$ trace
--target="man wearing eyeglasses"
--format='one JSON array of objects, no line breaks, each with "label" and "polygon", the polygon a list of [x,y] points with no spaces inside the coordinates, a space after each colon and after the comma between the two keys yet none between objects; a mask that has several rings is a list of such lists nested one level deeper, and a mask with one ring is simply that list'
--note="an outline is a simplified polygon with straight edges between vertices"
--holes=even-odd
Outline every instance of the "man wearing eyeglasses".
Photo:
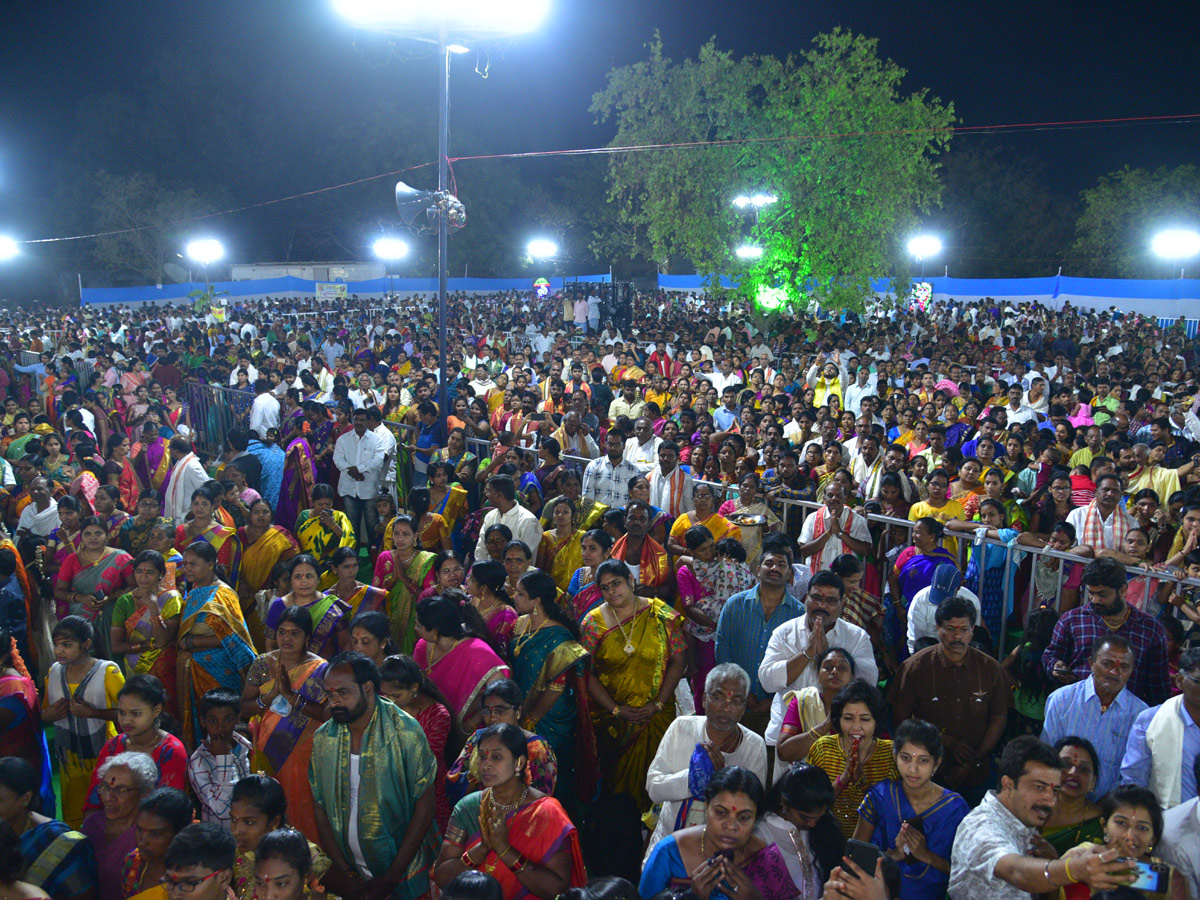
[{"label": "man wearing eyeglasses", "polygon": [[767,775],[767,752],[763,738],[739,722],[746,710],[751,684],[749,674],[736,663],[723,663],[710,670],[705,680],[704,715],[676,717],[666,730],[648,770],[646,786],[651,801],[663,804],[656,828],[649,841],[646,857],[657,842],[678,829],[705,822],[705,804],[702,796],[692,795],[693,787],[708,783],[705,775],[729,766],[739,766],[752,770],[765,784]]},{"label": "man wearing eyeglasses", "polygon": [[828,647],[839,647],[854,658],[856,677],[874,685],[878,679],[878,669],[870,639],[866,631],[842,619],[845,589],[842,579],[831,571],[818,571],[810,580],[805,601],[805,614],[782,624],[771,634],[758,673],[763,689],[774,694],[769,724],[764,735],[768,746],[776,746],[785,710],[783,696],[787,692],[818,684],[817,660]]},{"label": "man wearing eyeglasses", "polygon": [[188,826],[178,833],[170,843],[164,859],[165,875],[159,880],[168,896],[177,900],[236,900],[230,886],[237,845],[229,831],[217,822],[205,822]]}]

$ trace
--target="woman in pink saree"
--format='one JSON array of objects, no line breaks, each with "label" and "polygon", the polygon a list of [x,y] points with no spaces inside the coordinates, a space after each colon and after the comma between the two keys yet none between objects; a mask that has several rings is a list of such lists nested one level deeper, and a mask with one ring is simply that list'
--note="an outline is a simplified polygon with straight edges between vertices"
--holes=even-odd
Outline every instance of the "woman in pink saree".
[{"label": "woman in pink saree", "polygon": [[446,698],[450,711],[468,735],[481,725],[480,705],[483,688],[494,679],[511,678],[511,671],[487,639],[487,627],[464,593],[457,591],[450,591],[421,601],[416,606],[416,632],[419,638],[414,648],[413,657]]}]

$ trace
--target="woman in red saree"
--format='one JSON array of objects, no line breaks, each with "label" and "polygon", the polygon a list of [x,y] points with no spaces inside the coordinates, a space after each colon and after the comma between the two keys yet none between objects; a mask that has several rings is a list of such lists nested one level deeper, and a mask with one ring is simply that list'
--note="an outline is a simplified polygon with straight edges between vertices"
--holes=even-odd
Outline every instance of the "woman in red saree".
[{"label": "woman in red saree", "polygon": [[120,470],[115,479],[123,509],[131,513],[136,509],[137,501],[142,487],[129,459],[131,441],[124,433],[115,432],[109,436],[106,448],[106,461]]},{"label": "woman in red saree", "polygon": [[218,498],[214,496],[214,492],[202,487],[193,493],[191,508],[192,519],[186,523],[177,525],[175,535],[175,548],[181,552],[197,541],[208,543],[217,551],[217,562],[224,567],[229,585],[236,585],[239,579],[242,554],[242,546],[235,527],[220,523],[216,518]]},{"label": "woman in red saree", "polygon": [[462,798],[455,806],[434,871],[435,882],[443,889],[455,876],[468,869],[486,872],[500,883],[505,900],[521,900],[526,897],[554,898],[569,887],[583,887],[587,880],[578,833],[558,801],[529,786],[525,735],[517,726],[502,724],[486,728],[480,739],[481,762],[480,777],[485,789]]}]

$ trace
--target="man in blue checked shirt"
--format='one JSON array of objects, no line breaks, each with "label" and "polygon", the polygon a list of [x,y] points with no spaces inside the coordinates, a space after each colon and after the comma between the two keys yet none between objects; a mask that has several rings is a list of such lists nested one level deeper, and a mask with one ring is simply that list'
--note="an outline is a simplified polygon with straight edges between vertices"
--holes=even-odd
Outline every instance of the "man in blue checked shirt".
[{"label": "man in blue checked shirt", "polygon": [[732,595],[723,607],[717,624],[715,654],[717,664],[736,662],[751,676],[751,689],[743,722],[750,729],[761,735],[769,722],[772,696],[762,688],[757,672],[772,633],[779,625],[803,615],[803,605],[785,589],[791,578],[791,558],[787,553],[767,545],[764,550],[758,570],[759,583],[757,587]]}]

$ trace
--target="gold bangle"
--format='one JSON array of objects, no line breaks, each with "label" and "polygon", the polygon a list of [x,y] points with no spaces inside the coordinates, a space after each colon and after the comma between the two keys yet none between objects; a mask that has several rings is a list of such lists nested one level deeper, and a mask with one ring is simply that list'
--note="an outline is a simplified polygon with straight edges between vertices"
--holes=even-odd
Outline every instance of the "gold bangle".
[{"label": "gold bangle", "polygon": [[475,866],[474,862],[470,859],[469,849],[463,851],[460,860],[466,868],[473,869]]},{"label": "gold bangle", "polygon": [[611,710],[612,718],[619,718],[620,714],[620,705],[616,704]]},{"label": "gold bangle", "polygon": [[664,704],[661,700],[657,699],[653,702],[656,708],[661,713],[665,708]]},{"label": "gold bangle", "polygon": [[1076,878],[1075,880],[1070,872],[1069,865],[1069,858],[1064,858],[1064,866],[1065,874],[1070,884],[1078,883]]}]

